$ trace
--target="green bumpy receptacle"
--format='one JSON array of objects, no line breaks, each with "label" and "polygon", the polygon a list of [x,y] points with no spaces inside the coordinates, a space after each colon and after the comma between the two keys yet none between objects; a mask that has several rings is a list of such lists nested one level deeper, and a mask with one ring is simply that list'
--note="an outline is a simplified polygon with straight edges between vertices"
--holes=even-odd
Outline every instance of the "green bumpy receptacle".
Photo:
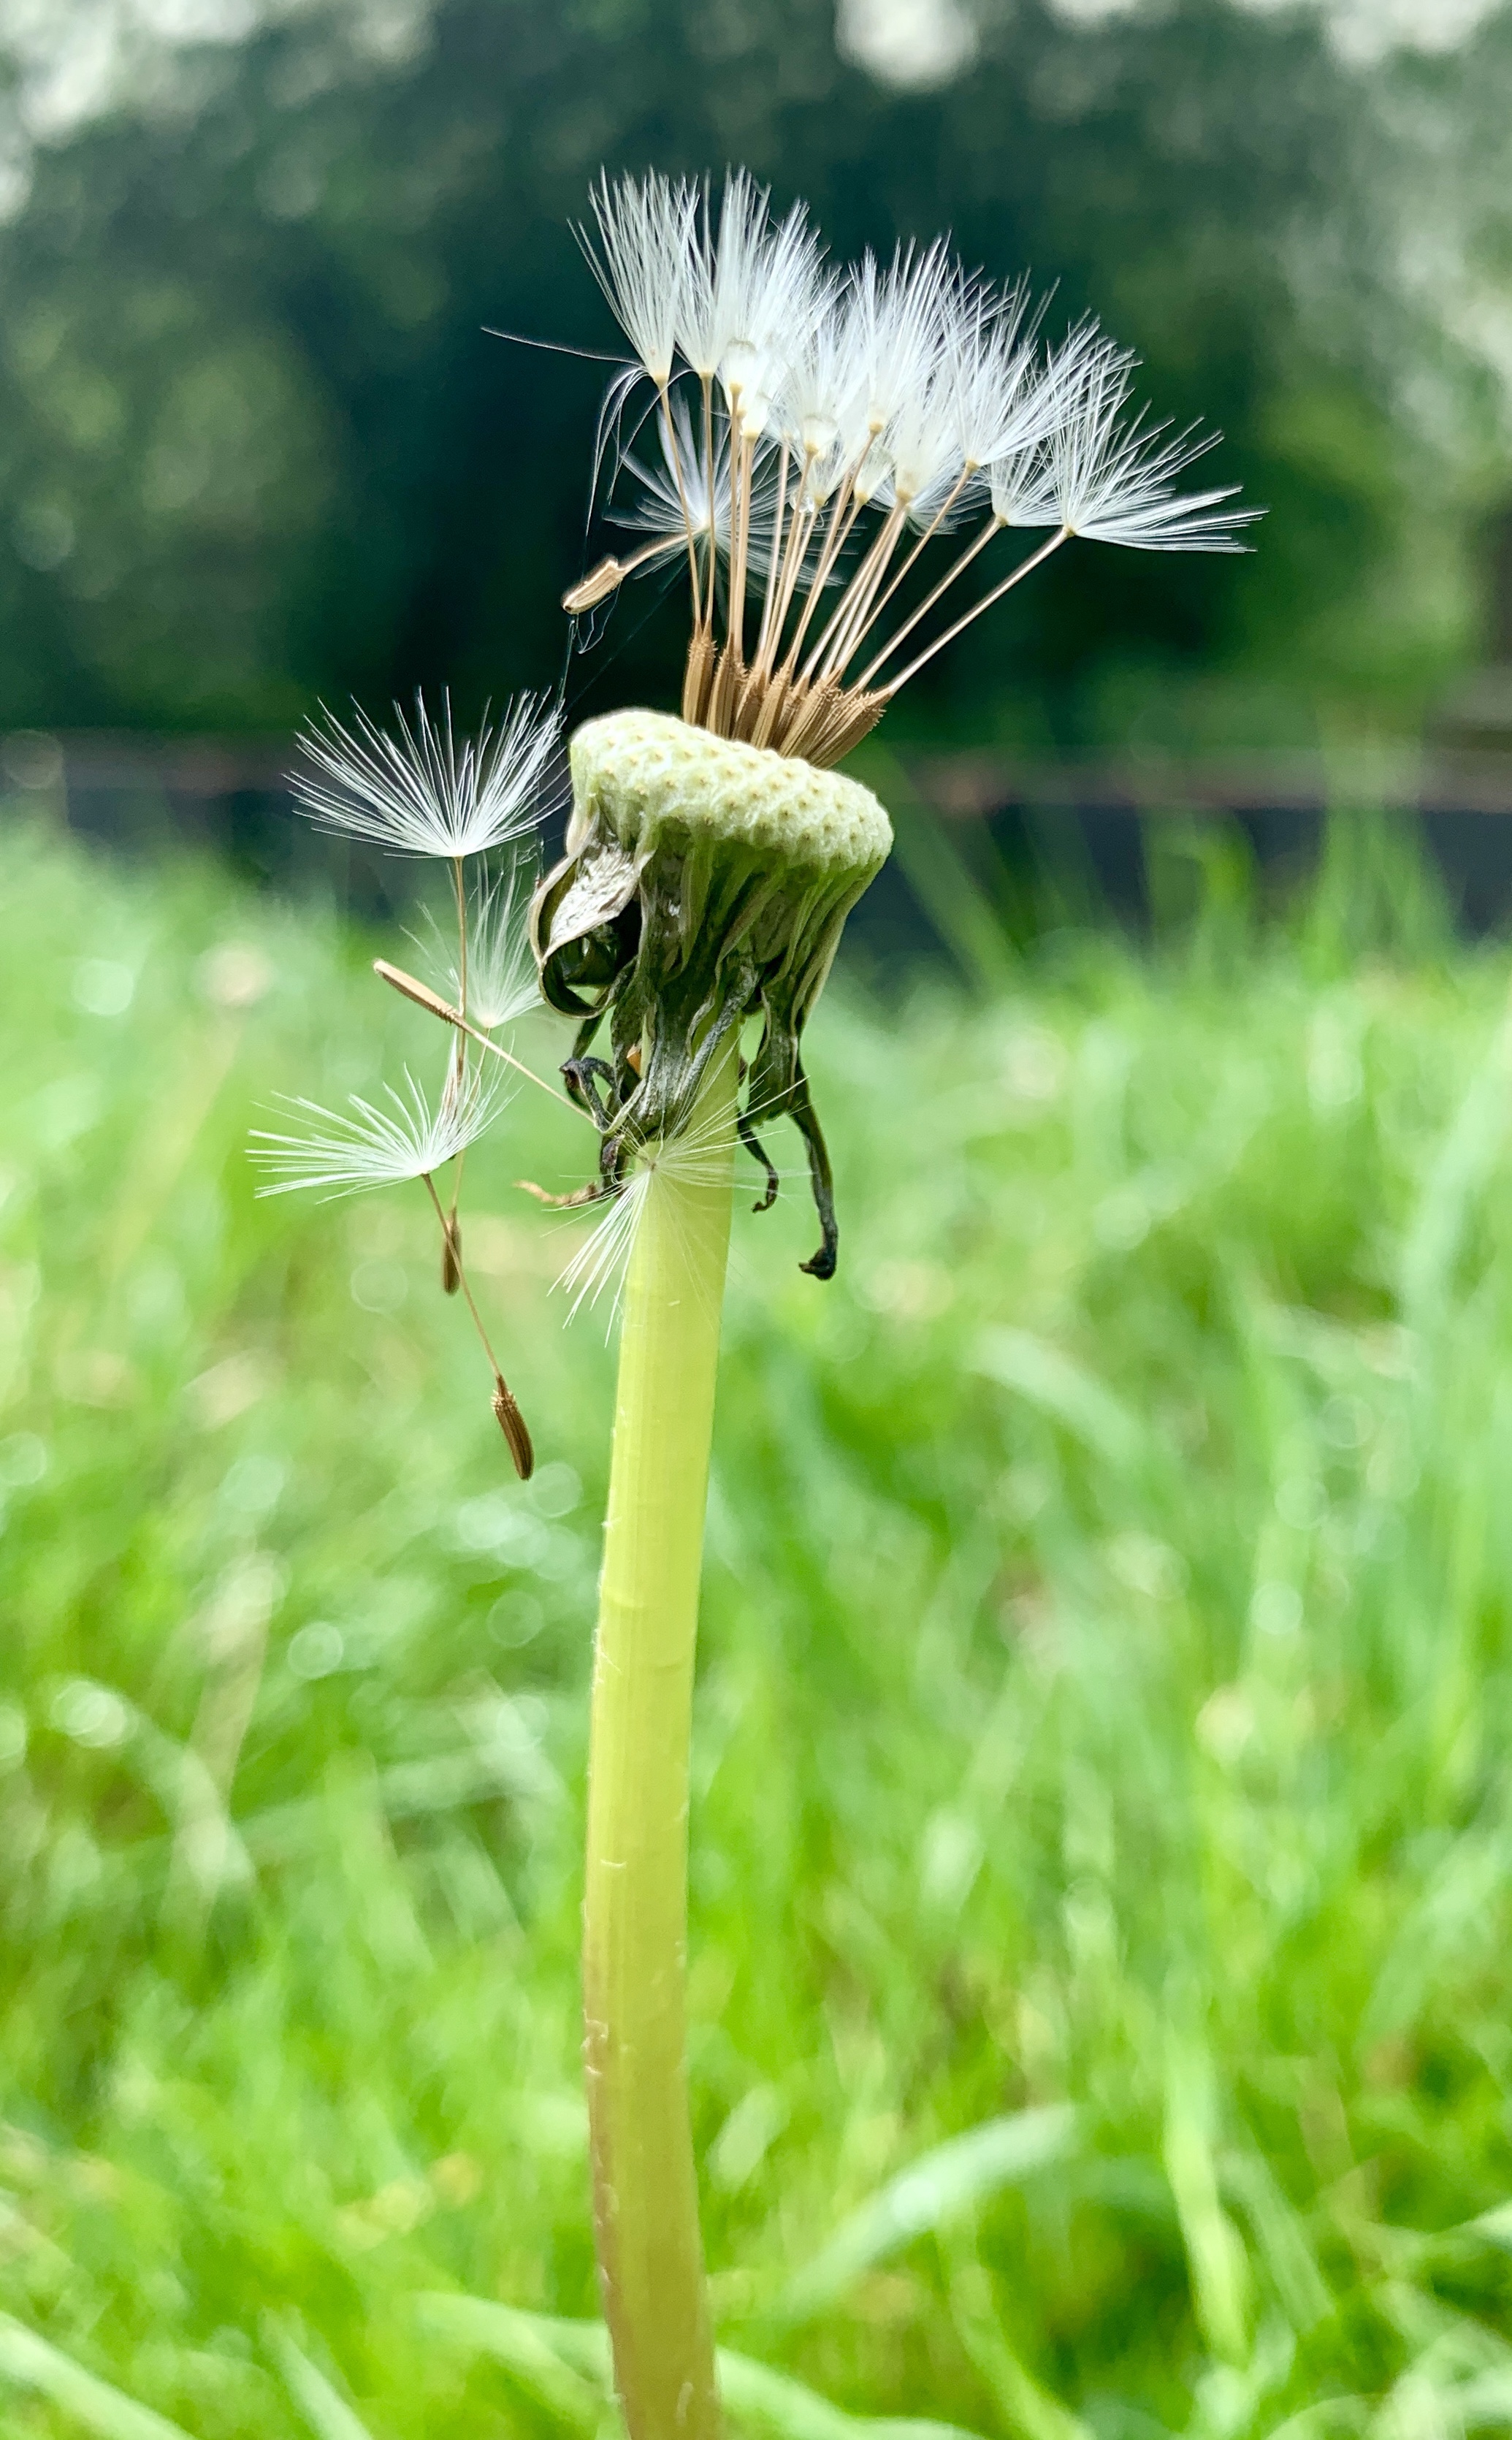
[{"label": "green bumpy receptacle", "polygon": [[[894,837],[887,815],[871,792],[853,780],[649,710],[627,710],[584,723],[570,744],[574,806],[563,859],[540,886],[532,909],[532,936],[546,999],[582,1021],[569,1077],[604,1129],[604,1176],[617,1183],[635,1150],[684,1131],[715,1050],[749,1015],[764,1019],[738,1123],[743,1141],[764,1162],[752,1122],[790,1115],[805,1136],[825,1244],[805,1268],[823,1278],[833,1274],[836,1244],[828,1161],[801,1064],[801,1032],[825,982],[846,916],[885,860]],[[587,1055],[605,1016],[610,1022],[612,1061]],[[769,1163],[768,1205],[776,1182]]]}]

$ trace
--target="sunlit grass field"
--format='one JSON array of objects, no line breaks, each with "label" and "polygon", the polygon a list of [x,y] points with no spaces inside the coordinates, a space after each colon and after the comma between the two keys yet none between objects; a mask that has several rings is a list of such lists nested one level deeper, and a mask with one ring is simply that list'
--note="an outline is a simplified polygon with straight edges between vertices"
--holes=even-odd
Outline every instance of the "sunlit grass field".
[{"label": "sunlit grass field", "polygon": [[[1307,904],[1262,924],[1231,857],[1151,946],[1062,929],[1017,962],[975,912],[961,935],[997,980],[839,978],[810,1037],[842,1194],[842,1276],[827,1288],[799,1274],[814,1223],[798,1179],[767,1218],[738,1209],[710,1526],[692,1824],[692,2071],[709,2254],[735,2431],[818,2440],[933,2423],[992,2440],[1306,2440],[1338,2431],[1422,2440],[1512,2428],[1512,964],[1447,943],[1409,872],[1343,828]],[[512,1181],[571,1186],[588,1173],[575,1124],[526,1087],[470,1169],[469,1255],[541,1458],[529,1488],[514,1483],[464,1314],[439,1295],[435,1222],[420,1192],[337,1205],[256,1200],[245,1141],[283,1090],[332,1101],[438,1055],[425,1017],[372,982],[374,941],[255,900],[208,870],[120,873],[12,816],[1,841],[0,1846],[0,2430],[34,2440],[492,2440],[610,2432],[595,2315],[575,1964],[590,1634],[614,1368],[603,1306],[567,1327],[554,1283],[586,1224],[542,1212]]]}]

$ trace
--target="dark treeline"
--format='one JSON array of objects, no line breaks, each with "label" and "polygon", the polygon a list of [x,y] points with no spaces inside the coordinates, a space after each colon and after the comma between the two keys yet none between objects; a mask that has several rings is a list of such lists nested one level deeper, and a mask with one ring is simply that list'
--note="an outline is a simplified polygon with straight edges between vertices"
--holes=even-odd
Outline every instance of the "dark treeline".
[{"label": "dark treeline", "polygon": [[[1386,368],[1426,345],[1390,264],[1399,135],[1307,11],[1262,17],[1195,0],[1080,26],[1030,0],[987,13],[972,67],[938,92],[891,92],[837,54],[831,0],[444,0],[389,57],[364,48],[365,9],[309,10],[232,45],[181,52],[171,81],[33,149],[29,193],[0,237],[0,726],[280,727],[312,704],[450,682],[461,704],[558,677],[566,632],[557,597],[585,561],[584,507],[602,367],[485,335],[489,326],[592,350],[614,347],[614,330],[570,231],[599,165],[717,170],[733,159],[810,203],[838,255],[949,226],[970,261],[1057,284],[1053,327],[1091,307],[1145,358],[1144,386],[1158,413],[1224,427],[1214,467],[1271,509],[1254,559],[1223,562],[1080,550],[950,656],[912,719],[974,737],[1032,722],[1065,742],[1117,723],[1130,695],[1202,673],[1284,707],[1323,691],[1408,692],[1468,637],[1463,584],[1410,582],[1427,508],[1443,511],[1452,484],[1396,407]],[[621,601],[596,655],[572,673],[579,700],[668,695],[673,647],[649,594]],[[1482,81],[1508,48],[1500,22],[1481,38]]]}]

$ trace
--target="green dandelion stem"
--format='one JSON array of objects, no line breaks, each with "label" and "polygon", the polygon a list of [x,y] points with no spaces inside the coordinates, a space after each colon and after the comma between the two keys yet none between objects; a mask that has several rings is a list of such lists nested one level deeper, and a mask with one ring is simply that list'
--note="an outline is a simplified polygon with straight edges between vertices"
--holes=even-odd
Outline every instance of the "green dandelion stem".
[{"label": "green dandelion stem", "polygon": [[584,1930],[585,2043],[599,2261],[618,2390],[631,2440],[716,2440],[721,2427],[703,2270],[686,2079],[685,1991],[689,1738],[699,1589],[720,1328],[730,1226],[737,1053],[733,1033],[709,1066],[692,1123],[704,1150],[685,1171],[673,1164],[650,1179],[628,1272],[593,1691]]}]

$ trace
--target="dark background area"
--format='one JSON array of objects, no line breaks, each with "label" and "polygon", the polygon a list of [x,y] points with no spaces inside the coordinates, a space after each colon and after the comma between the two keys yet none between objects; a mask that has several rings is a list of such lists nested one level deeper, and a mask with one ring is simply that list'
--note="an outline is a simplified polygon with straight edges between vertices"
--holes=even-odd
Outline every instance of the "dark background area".
[{"label": "dark background area", "polygon": [[[599,166],[703,170],[743,160],[786,201],[806,195],[837,255],[950,227],[968,260],[1056,286],[1051,328],[1091,307],[1144,358],[1143,386],[1159,415],[1222,425],[1215,469],[1270,510],[1253,557],[1222,562],[1081,547],[965,637],[888,725],[899,742],[1032,754],[1306,748],[1338,735],[1413,734],[1495,644],[1502,506],[1512,492],[1503,379],[1512,11],[1495,9],[1454,47],[1350,51],[1315,8],[1253,11],[1202,0],[1075,16],[1034,0],[982,0],[969,55],[933,85],[889,83],[837,38],[832,0],[444,0],[399,17],[351,4],[224,22],[214,39],[123,38],[109,71],[70,62],[91,23],[81,4],[5,30],[7,211],[0,246],[0,729],[285,732],[311,705],[451,685],[460,709],[560,674],[566,637],[558,597],[599,544],[583,527],[601,365],[487,336],[489,326],[583,350],[614,349],[616,336],[571,232]],[[568,673],[572,709],[671,694],[681,621],[643,591],[621,601],[596,652]]]}]

